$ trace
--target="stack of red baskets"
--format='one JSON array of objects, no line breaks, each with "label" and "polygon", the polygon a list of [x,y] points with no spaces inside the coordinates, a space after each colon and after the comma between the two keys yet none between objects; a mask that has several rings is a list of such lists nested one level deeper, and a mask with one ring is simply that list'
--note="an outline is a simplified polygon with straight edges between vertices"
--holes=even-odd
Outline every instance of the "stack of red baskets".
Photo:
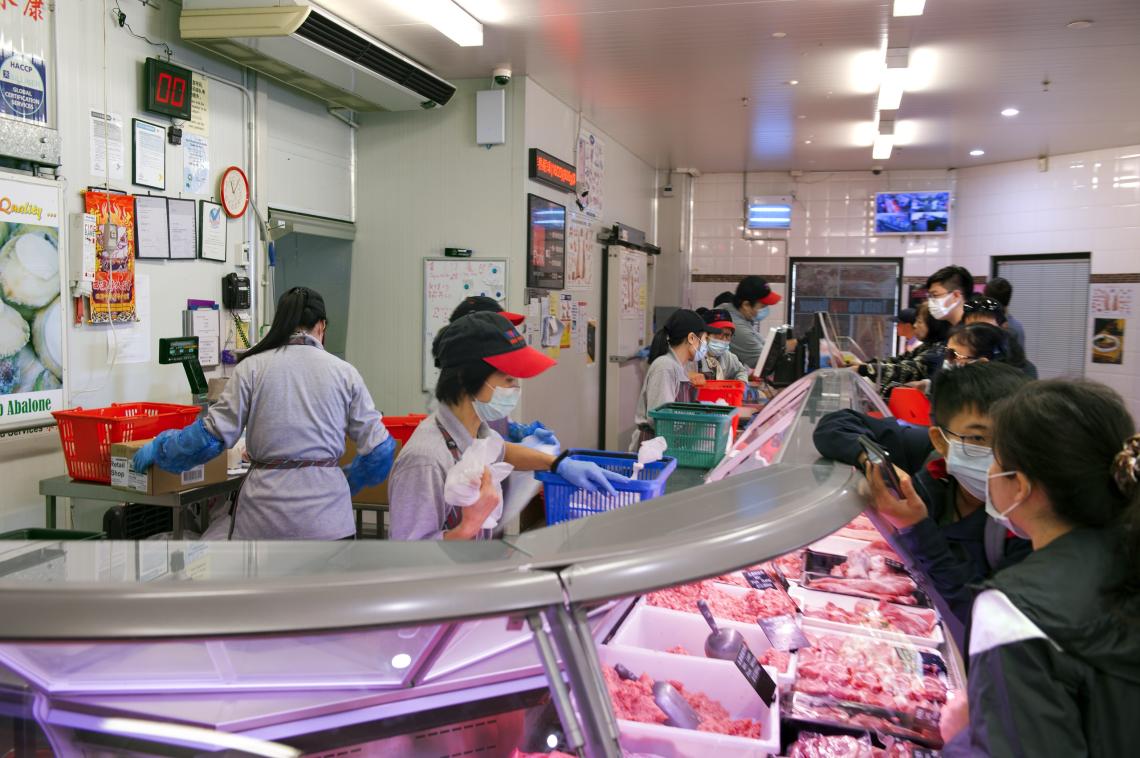
[{"label": "stack of red baskets", "polygon": [[[747,385],[745,381],[733,380],[706,380],[705,384],[698,388],[697,397],[698,402],[715,402],[722,400],[730,406],[739,408],[743,405]],[[734,438],[738,430],[739,415],[733,418],[733,432]]]}]

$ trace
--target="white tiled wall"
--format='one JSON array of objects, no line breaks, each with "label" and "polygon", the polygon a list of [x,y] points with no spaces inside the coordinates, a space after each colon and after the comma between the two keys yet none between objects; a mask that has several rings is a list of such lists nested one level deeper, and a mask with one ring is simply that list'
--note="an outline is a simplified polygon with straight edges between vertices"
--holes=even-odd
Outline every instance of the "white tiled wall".
[{"label": "white tiled wall", "polygon": [[[747,196],[794,197],[792,230],[766,234],[779,242],[762,242],[742,239],[744,191],[741,173],[700,176],[695,182],[692,261],[692,273],[730,276],[787,274],[787,256],[866,256],[903,257],[905,276],[923,276],[951,263],[962,265],[981,277],[990,274],[990,256],[1076,252],[1092,252],[1092,274],[1140,274],[1140,145],[1050,157],[1047,172],[1040,171],[1037,160],[982,166],[950,172],[945,171],[809,174],[795,179],[786,173],[748,173]],[[943,236],[898,238],[873,236],[873,200],[875,192],[949,189],[955,194],[950,234]],[[1086,376],[1113,386],[1130,402],[1134,414],[1140,419],[1140,309],[1127,326],[1124,363],[1120,366],[1086,363]],[[709,305],[717,293],[734,287],[730,282],[692,283],[690,293],[693,306]],[[774,323],[784,316],[781,308],[768,321]]]}]

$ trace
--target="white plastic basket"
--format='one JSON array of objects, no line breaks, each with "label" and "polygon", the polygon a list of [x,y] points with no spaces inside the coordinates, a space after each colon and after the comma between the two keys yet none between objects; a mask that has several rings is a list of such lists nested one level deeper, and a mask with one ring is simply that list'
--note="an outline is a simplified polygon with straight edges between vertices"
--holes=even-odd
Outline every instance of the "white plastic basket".
[{"label": "white plastic basket", "polygon": [[[704,643],[709,634],[709,627],[701,616],[667,609],[648,606],[638,606],[628,615],[608,645],[623,649],[634,648],[665,653],[678,646],[685,648],[692,657],[704,659]],[[759,658],[772,646],[760,626],[718,620],[718,625],[739,631],[753,653]],[[782,689],[788,688],[795,681],[795,656],[793,653],[787,671],[779,671],[769,666],[764,666]]]},{"label": "white plastic basket", "polygon": [[779,700],[769,708],[740,674],[732,662],[667,654],[636,649],[601,646],[598,652],[602,666],[613,666],[619,662],[636,674],[647,674],[655,680],[679,681],[687,691],[699,691],[720,702],[734,719],[750,718],[762,724],[762,738],[757,740],[746,738],[623,720],[618,720],[622,745],[629,751],[655,754],[667,758],[765,758],[780,751]]}]

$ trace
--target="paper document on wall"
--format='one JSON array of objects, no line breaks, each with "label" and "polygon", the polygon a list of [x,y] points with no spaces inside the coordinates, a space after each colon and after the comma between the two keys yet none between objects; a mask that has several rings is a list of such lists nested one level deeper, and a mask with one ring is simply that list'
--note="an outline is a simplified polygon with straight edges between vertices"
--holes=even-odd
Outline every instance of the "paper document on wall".
[{"label": "paper document on wall", "polygon": [[199,361],[203,367],[217,366],[220,362],[220,327],[219,310],[210,308],[200,308],[192,311],[192,333],[199,338]]},{"label": "paper document on wall", "polygon": [[183,135],[183,191],[192,194],[208,194],[210,165],[208,140],[202,136],[188,133]]},{"label": "paper document on wall", "polygon": [[105,113],[92,109],[89,114],[90,162],[90,174],[98,179],[123,180],[125,175],[124,161],[123,124],[121,116],[115,113]]},{"label": "paper document on wall", "polygon": [[117,356],[116,360],[117,364],[146,364],[152,362],[151,331],[151,305],[150,276],[140,274],[135,276],[135,309],[138,322],[107,330],[108,356]]}]

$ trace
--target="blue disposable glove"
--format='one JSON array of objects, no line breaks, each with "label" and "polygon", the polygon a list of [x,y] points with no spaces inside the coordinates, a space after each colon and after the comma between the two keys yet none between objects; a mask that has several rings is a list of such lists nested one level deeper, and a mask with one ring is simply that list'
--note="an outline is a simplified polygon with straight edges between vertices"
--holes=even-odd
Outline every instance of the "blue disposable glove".
[{"label": "blue disposable glove", "polygon": [[[543,427],[535,430],[527,439],[534,439],[538,445],[551,445],[560,448],[560,442],[552,431]],[[529,446],[533,446],[524,439],[523,444]]]},{"label": "blue disposable glove", "polygon": [[366,455],[356,455],[348,466],[343,469],[349,485],[351,494],[355,495],[363,489],[378,485],[386,480],[392,467],[397,447],[395,439],[390,436],[379,445]]},{"label": "blue disposable glove", "polygon": [[575,460],[571,458],[566,458],[560,463],[555,472],[572,485],[588,492],[615,495],[615,490],[610,482],[625,483],[632,481],[627,477],[602,468],[592,462]]},{"label": "blue disposable glove", "polygon": [[644,360],[648,360],[650,354],[651,346],[646,346],[634,353],[634,357]]},{"label": "blue disposable glove", "polygon": [[512,421],[508,423],[508,441],[516,443],[521,443],[527,437],[534,434],[540,429],[546,429],[545,425],[540,421],[537,420],[525,425]]},{"label": "blue disposable glove", "polygon": [[225,448],[223,442],[207,431],[201,419],[180,430],[168,430],[161,433],[153,440],[138,451],[132,460],[132,466],[136,472],[147,472],[153,464],[170,473],[181,473],[212,460],[223,452]]}]

